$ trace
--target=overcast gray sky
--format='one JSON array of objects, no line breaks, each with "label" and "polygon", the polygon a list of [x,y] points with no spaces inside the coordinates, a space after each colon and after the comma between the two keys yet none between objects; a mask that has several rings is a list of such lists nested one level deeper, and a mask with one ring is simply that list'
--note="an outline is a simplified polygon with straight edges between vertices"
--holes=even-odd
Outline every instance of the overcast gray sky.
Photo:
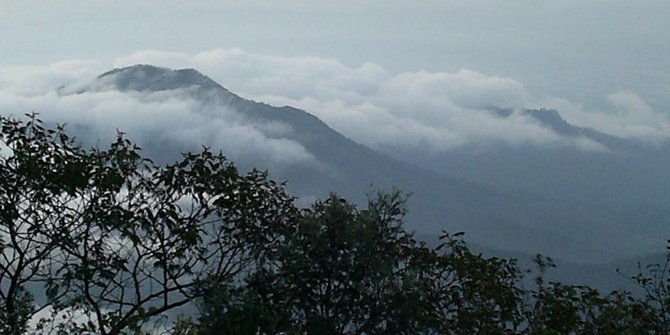
[{"label": "overcast gray sky", "polygon": [[[490,100],[511,107],[547,106],[557,108],[571,121],[598,128],[596,123],[611,121],[610,133],[627,136],[636,136],[651,129],[655,137],[669,129],[670,87],[670,1],[628,0],[502,0],[326,1],[291,0],[201,1],[149,0],[145,1],[59,0],[0,0],[0,63],[5,75],[17,66],[45,67],[57,62],[76,60],[92,61],[96,69],[141,62],[155,62],[165,66],[193,66],[240,93],[278,103],[289,103],[308,109],[346,132],[348,120],[326,110],[335,109],[332,102],[344,102],[341,111],[359,107],[361,115],[371,115],[364,98],[330,94],[342,84],[355,85],[367,80],[387,89],[369,99],[375,108],[390,109],[403,103],[392,89],[406,89],[393,83],[415,82],[425,89],[420,93],[430,95],[434,88],[470,91],[443,94],[460,107],[476,108],[469,99],[477,100],[479,96],[467,96],[481,91],[482,104]],[[278,84],[284,77],[294,90],[324,87],[312,95],[287,91],[286,85]],[[231,74],[231,53],[249,70]],[[644,128],[630,128],[626,122],[641,123]],[[598,117],[577,115],[583,112],[597,113]],[[607,113],[619,114],[619,120],[611,120]],[[427,100],[409,92],[407,102],[412,98]],[[254,71],[254,65],[274,68]],[[67,71],[76,71],[75,63],[70,63]],[[348,89],[358,95],[366,96],[354,88]],[[339,81],[343,74],[353,80]],[[351,136],[356,137],[355,129],[349,129]],[[149,55],[142,50],[155,50]]]},{"label": "overcast gray sky", "polygon": [[184,1],[18,0],[0,0],[0,63],[5,64],[43,64],[66,59],[110,59],[136,50],[149,49],[192,52],[221,48],[237,47],[264,54],[336,58],[352,67],[372,61],[396,72],[422,70],[454,72],[464,67],[492,75],[507,76],[521,81],[532,93],[554,95],[594,103],[613,91],[633,90],[653,106],[668,106],[670,89],[670,2],[643,0],[535,0],[483,1],[477,0],[359,1],[290,1]]}]

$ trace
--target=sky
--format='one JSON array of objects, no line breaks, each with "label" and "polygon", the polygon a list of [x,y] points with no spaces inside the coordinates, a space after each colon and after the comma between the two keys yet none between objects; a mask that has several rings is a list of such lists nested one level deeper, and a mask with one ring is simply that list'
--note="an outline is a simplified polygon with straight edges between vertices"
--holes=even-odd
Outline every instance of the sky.
[{"label": "sky", "polygon": [[[489,139],[518,143],[556,143],[562,140],[520,116],[502,122],[481,111],[486,108],[555,108],[572,124],[590,127],[617,136],[656,142],[670,137],[670,15],[670,1],[579,0],[513,0],[337,1],[296,0],[278,1],[132,1],[72,0],[68,1],[0,0],[0,83],[0,113],[23,108],[44,109],[54,105],[53,88],[87,81],[110,68],[138,63],[149,63],[176,68],[194,67],[240,95],[277,105],[290,104],[314,113],[340,132],[373,148],[388,145],[425,146],[438,151]],[[598,149],[595,143],[570,143],[588,151]]]}]

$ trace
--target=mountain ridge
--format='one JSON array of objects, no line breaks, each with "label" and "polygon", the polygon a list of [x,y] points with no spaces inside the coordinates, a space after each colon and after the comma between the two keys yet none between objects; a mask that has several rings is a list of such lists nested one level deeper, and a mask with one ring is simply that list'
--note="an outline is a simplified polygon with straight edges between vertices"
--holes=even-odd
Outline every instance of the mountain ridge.
[{"label": "mountain ridge", "polygon": [[[377,189],[388,189],[395,187],[410,193],[408,222],[409,228],[423,234],[439,235],[440,230],[467,231],[469,240],[489,248],[506,249],[529,253],[540,252],[573,261],[578,260],[605,261],[635,253],[639,254],[657,251],[664,241],[655,241],[658,231],[646,232],[636,241],[628,239],[627,230],[635,224],[629,217],[624,218],[613,215],[610,208],[562,201],[533,194],[513,193],[479,184],[473,181],[427,170],[376,151],[347,138],[310,113],[290,106],[277,107],[242,98],[194,69],[173,70],[147,65],[115,69],[102,74],[97,80],[118,87],[120,91],[153,92],[185,89],[195,99],[209,106],[229,108],[244,116],[248,122],[279,122],[289,125],[293,131],[281,135],[267,134],[279,138],[285,138],[301,144],[328,168],[322,169],[297,164],[286,169],[277,169],[271,166],[256,166],[262,169],[268,169],[274,178],[288,181],[288,190],[294,194],[308,198],[321,198],[334,191],[362,205],[366,200],[365,194]],[[165,153],[169,148],[149,145],[144,148],[151,154]],[[556,114],[549,113],[548,122],[556,122]]]}]

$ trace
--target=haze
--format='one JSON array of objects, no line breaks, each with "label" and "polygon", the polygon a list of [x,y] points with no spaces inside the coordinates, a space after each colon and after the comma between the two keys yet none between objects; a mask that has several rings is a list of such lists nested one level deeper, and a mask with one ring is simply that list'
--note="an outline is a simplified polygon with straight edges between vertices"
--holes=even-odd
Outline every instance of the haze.
[{"label": "haze", "polygon": [[667,20],[670,4],[664,1],[529,1],[340,1],[334,2],[312,1],[142,1],[36,1],[3,0],[0,4],[0,38],[3,42],[0,65],[44,65],[71,59],[99,60],[108,64],[118,57],[146,49],[192,53],[217,49],[241,48],[253,53],[277,56],[311,56],[338,60],[349,67],[358,67],[367,62],[378,64],[394,74],[410,71],[455,72],[465,68],[491,76],[499,76],[518,80],[533,95],[560,97],[585,106],[589,110],[608,110],[607,96],[620,91],[631,91],[656,110],[667,110],[670,78],[670,24]]},{"label": "haze", "polygon": [[[529,253],[541,251],[575,261],[602,261],[661,251],[667,236],[670,147],[669,83],[670,25],[666,21],[670,4],[648,1],[427,1],[417,2],[383,1],[188,2],[171,1],[119,2],[87,1],[3,1],[0,6],[0,114],[18,116],[35,110],[47,122],[66,123],[86,144],[106,144],[122,129],[152,156],[171,161],[183,150],[196,150],[204,145],[223,150],[235,163],[269,170],[307,203],[334,191],[361,201],[374,181],[376,187],[405,186],[403,190],[415,193],[411,227],[429,235],[442,228],[462,228],[480,245]],[[99,76],[112,68],[126,68],[122,82]],[[213,103],[204,91],[230,97]],[[239,97],[278,107],[291,106],[304,111],[243,102]],[[152,84],[169,81],[170,90],[157,90]],[[196,90],[190,79],[209,84]],[[363,153],[359,143],[376,151]],[[138,89],[121,89],[126,81]],[[147,63],[165,68],[131,66]],[[495,244],[491,237],[493,228],[498,229]],[[200,71],[171,71],[187,67]]]}]

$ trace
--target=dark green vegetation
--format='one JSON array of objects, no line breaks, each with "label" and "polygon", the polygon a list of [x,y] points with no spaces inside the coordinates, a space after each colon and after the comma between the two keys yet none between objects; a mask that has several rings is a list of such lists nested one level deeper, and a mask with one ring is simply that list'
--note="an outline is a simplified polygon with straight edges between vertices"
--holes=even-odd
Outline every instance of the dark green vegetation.
[{"label": "dark green vegetation", "polygon": [[[667,265],[652,267],[633,278],[647,293],[639,298],[625,292],[601,293],[591,288],[544,281],[544,271],[553,266],[550,259],[537,256],[537,273],[522,272],[514,261],[473,253],[462,240],[462,234],[444,233],[437,248],[417,241],[403,227],[406,198],[398,191],[373,195],[364,210],[335,195],[300,211],[280,186],[256,170],[243,175],[221,155],[207,151],[185,154],[179,162],[161,167],[142,157],[138,148],[121,136],[106,150],[82,149],[59,128],[49,129],[33,116],[26,121],[3,118],[0,139],[0,334],[121,334],[150,332],[163,325],[171,325],[173,334],[578,334],[668,334],[670,297]],[[533,287],[523,288],[523,275],[535,278]]]}]

